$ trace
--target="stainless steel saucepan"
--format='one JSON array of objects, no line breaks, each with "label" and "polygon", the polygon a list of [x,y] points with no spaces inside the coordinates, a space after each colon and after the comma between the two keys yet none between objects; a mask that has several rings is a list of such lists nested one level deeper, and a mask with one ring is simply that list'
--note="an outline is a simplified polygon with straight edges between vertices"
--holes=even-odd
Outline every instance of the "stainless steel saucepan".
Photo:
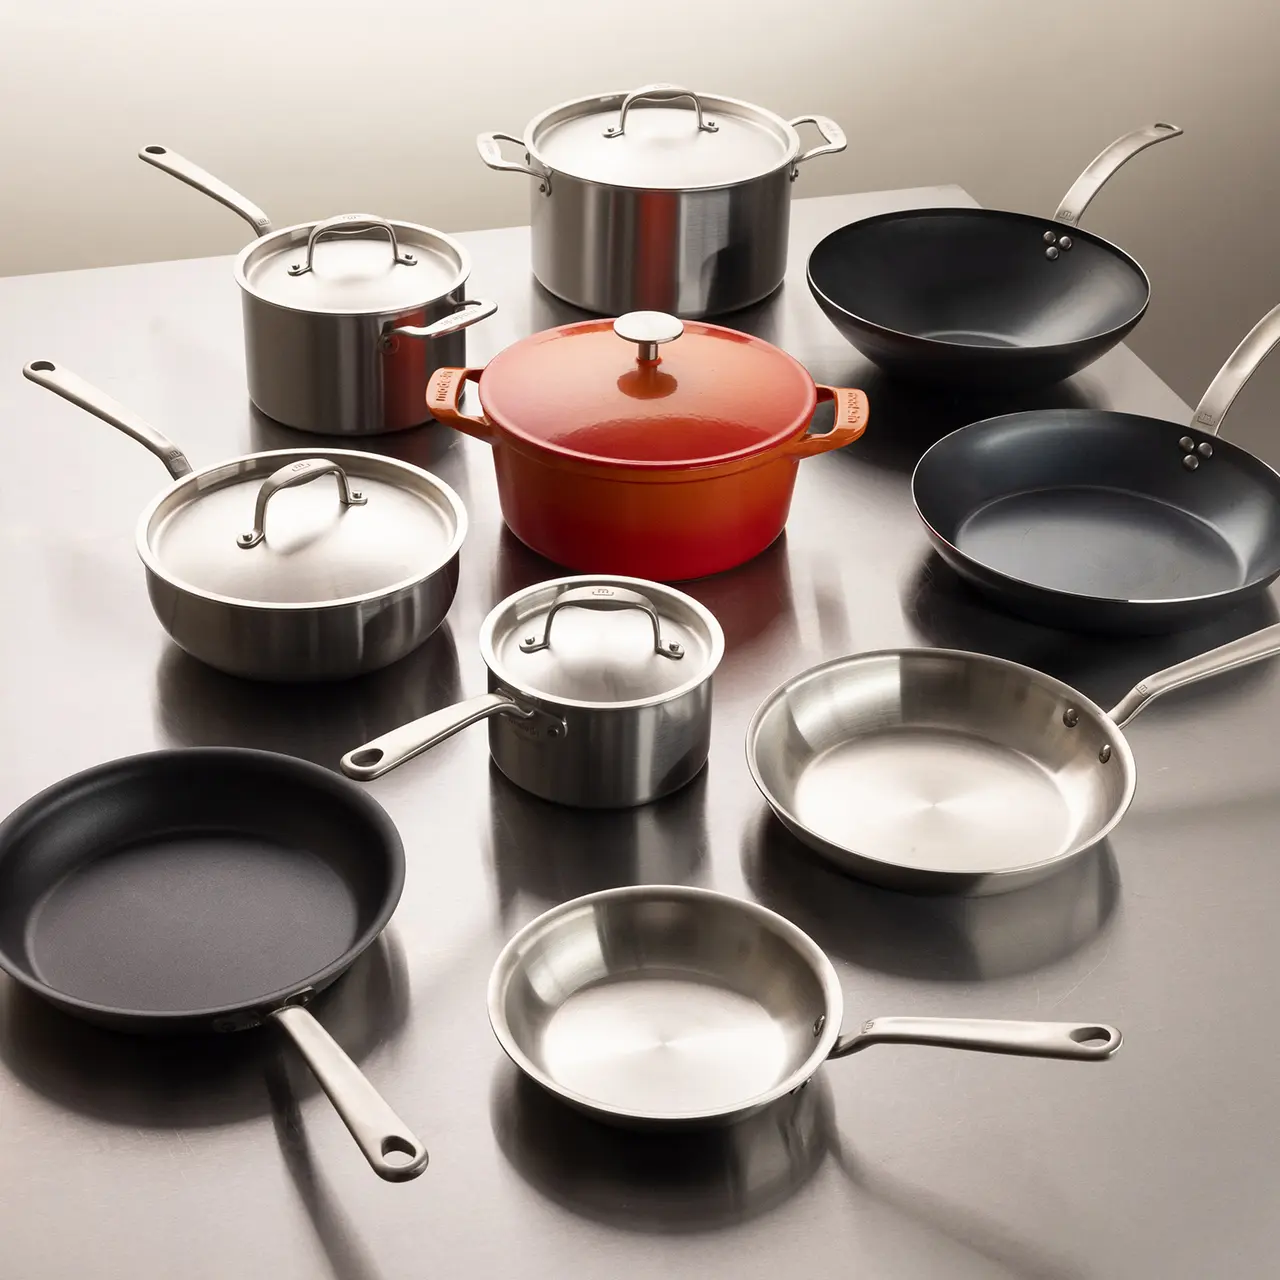
[{"label": "stainless steel saucepan", "polygon": [[876,1044],[909,1044],[1078,1061],[1103,1061],[1119,1048],[1122,1034],[1112,1026],[1092,1023],[898,1017],[874,1018],[844,1027],[842,991],[835,970],[821,949],[797,926],[762,906],[708,890],[681,886],[628,886],[580,897],[544,913],[512,938],[495,961],[488,988],[489,1018],[498,1042],[519,1069],[557,1098],[604,1121],[632,1128],[709,1128],[742,1120],[806,1084],[826,1060],[845,1057]]},{"label": "stainless steel saucepan", "polygon": [[160,457],[174,480],[140,515],[135,540],[155,614],[173,640],[194,657],[233,675],[273,681],[308,681],[344,678],[385,667],[420,646],[443,621],[455,594],[468,516],[456,492],[429,472],[390,458],[349,450],[281,450],[242,455],[196,472],[179,448],[155,428],[71,372],[45,359],[26,365],[25,377],[112,425]]},{"label": "stainless steel saucepan", "polygon": [[710,742],[712,677],[725,649],[720,624],[704,606],[675,588],[637,578],[576,576],[545,581],[509,596],[492,610],[480,628],[480,648],[489,672],[489,692],[411,722],[343,756],[340,767],[350,777],[367,781],[378,777],[479,720],[488,719],[490,752],[495,765],[515,784],[547,800],[587,808],[623,808],[649,802],[683,787],[705,766]]},{"label": "stainless steel saucepan", "polygon": [[403,430],[429,420],[425,384],[436,368],[465,366],[465,329],[495,312],[496,303],[464,299],[472,264],[462,244],[428,227],[364,214],[346,214],[274,230],[263,210],[192,162],[163,146],[151,145],[139,151],[140,158],[226,205],[249,223],[257,237],[238,255],[233,272],[241,291],[248,388],[251,399],[263,413],[288,426],[319,434],[364,435]]},{"label": "stainless steel saucepan", "polygon": [[1136,764],[1122,728],[1156,698],[1169,691],[1280,653],[1279,623],[1153,674],[1106,712],[1071,686],[1028,667],[997,657],[946,649],[888,650],[837,658],[781,684],[757,710],[747,730],[746,753],[752,776],[778,818],[804,843],[862,879],[899,890],[980,894],[1004,893],[1045,878],[1116,828],[1136,792]]}]

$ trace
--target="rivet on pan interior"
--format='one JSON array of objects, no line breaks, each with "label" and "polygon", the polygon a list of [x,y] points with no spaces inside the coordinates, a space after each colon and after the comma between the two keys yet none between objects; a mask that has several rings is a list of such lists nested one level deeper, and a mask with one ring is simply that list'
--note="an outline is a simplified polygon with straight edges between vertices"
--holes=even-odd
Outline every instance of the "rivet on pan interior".
[{"label": "rivet on pan interior", "polygon": [[1179,447],[1185,452],[1191,452],[1195,447],[1195,441],[1189,436],[1185,435],[1179,439]]},{"label": "rivet on pan interior", "polygon": [[1064,711],[1062,719],[1065,726],[1069,728],[1074,728],[1079,722],[1079,711],[1073,707],[1069,707]]},{"label": "rivet on pan interior", "polygon": [[1112,747],[1108,744],[1104,744],[1099,751],[1099,761],[1105,764],[1110,760],[1112,753]]},{"label": "rivet on pan interior", "polygon": [[1059,249],[1055,246],[1050,246],[1045,251],[1045,256],[1050,260],[1056,260],[1060,255]]},{"label": "rivet on pan interior", "polygon": [[1211,442],[1207,441],[1203,441],[1197,447],[1197,451],[1202,458],[1211,458],[1213,454],[1213,446]]},{"label": "rivet on pan interior", "polygon": [[825,1014],[820,1014],[815,1021],[813,1028],[813,1035],[816,1037],[820,1035],[825,1024]]},{"label": "rivet on pan interior", "polygon": [[1190,471],[1196,470],[1200,464],[1199,459],[1193,454],[1189,454],[1183,457],[1183,464],[1184,468]]},{"label": "rivet on pan interior", "polygon": [[1070,237],[1071,236],[1063,235],[1058,238],[1057,243],[1060,248],[1065,251],[1072,249],[1073,242]]},{"label": "rivet on pan interior", "polygon": [[1056,234],[1052,231],[1045,231],[1043,236],[1044,242],[1048,245],[1053,245],[1056,241]]}]

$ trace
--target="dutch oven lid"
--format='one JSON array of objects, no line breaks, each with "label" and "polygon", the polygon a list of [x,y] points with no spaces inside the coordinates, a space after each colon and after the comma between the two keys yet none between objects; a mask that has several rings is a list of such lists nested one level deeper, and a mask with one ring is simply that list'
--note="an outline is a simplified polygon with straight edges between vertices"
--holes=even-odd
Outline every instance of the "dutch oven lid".
[{"label": "dutch oven lid", "polygon": [[714,616],[701,604],[674,588],[641,579],[618,576],[575,576],[540,583],[501,602],[485,620],[479,641],[487,664],[511,691],[571,704],[612,705],[671,699],[701,683],[714,672],[724,652],[724,635]]},{"label": "dutch oven lid", "polygon": [[242,252],[235,271],[243,288],[267,302],[293,310],[330,314],[359,314],[408,311],[422,307],[453,292],[467,279],[471,265],[461,245],[439,232],[415,224],[396,222],[365,214],[346,214],[320,222],[284,228],[259,239]]},{"label": "dutch oven lid", "polygon": [[530,123],[527,139],[531,155],[549,169],[588,181],[649,190],[686,190],[727,186],[767,174],[791,162],[799,151],[799,139],[793,127],[773,113],[748,103],[664,84],[648,86],[628,94],[618,93],[581,99],[551,109]]},{"label": "dutch oven lid", "polygon": [[337,604],[385,594],[428,577],[455,556],[466,534],[466,512],[453,490],[429,473],[387,457],[335,449],[319,457],[301,449],[249,455],[189,476],[164,493],[144,516],[139,550],[149,568],[186,589],[236,603],[289,608]]},{"label": "dutch oven lid", "polygon": [[484,370],[479,380],[480,401],[489,418],[515,440],[562,457],[589,463],[655,469],[708,466],[763,453],[807,430],[816,404],[816,389],[807,371],[789,355],[761,339],[719,326],[679,319],[659,312],[632,312],[617,319],[585,321],[538,333],[503,350]]}]

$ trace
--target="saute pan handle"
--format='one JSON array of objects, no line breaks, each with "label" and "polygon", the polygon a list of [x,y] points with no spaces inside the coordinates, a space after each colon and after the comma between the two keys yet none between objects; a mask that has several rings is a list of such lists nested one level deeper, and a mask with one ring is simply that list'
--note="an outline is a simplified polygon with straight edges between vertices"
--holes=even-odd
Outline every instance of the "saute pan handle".
[{"label": "saute pan handle", "polygon": [[459,309],[427,326],[397,326],[387,331],[380,339],[380,344],[384,350],[392,350],[396,348],[395,338],[399,336],[421,340],[430,340],[446,336],[464,330],[495,313],[498,307],[496,302],[480,299],[462,301]]},{"label": "saute pan handle", "polygon": [[1111,1056],[1120,1046],[1122,1038],[1118,1029],[1103,1024],[972,1019],[887,1017],[868,1020],[856,1032],[841,1036],[830,1053],[830,1058],[840,1058],[877,1044],[901,1044],[924,1045],[1023,1056],[1080,1060],[1100,1060]]},{"label": "saute pan handle", "polygon": [[865,431],[869,417],[869,403],[865,393],[858,389],[835,388],[819,385],[817,389],[819,403],[834,401],[836,407],[833,427],[828,433],[802,435],[792,442],[787,451],[791,457],[802,458],[837,449],[856,441]]},{"label": "saute pan handle", "polygon": [[490,168],[496,171],[508,171],[526,174],[539,181],[539,190],[545,194],[550,194],[551,189],[549,176],[533,168],[527,163],[509,161],[502,157],[500,143],[505,141],[513,144],[525,150],[524,140],[502,132],[484,132],[477,135],[476,141],[477,149],[483,162]]},{"label": "saute pan handle", "polygon": [[158,430],[80,377],[48,360],[39,360],[28,363],[22,370],[25,377],[101,419],[143,445],[162,461],[175,480],[192,473],[192,467],[182,451]]},{"label": "saute pan handle", "polygon": [[796,128],[803,124],[813,124],[824,139],[824,144],[805,151],[798,156],[793,165],[790,176],[793,182],[799,175],[799,165],[821,156],[844,151],[847,146],[847,139],[839,125],[828,117],[815,115],[803,115],[788,121],[792,128]]},{"label": "saute pan handle", "polygon": [[364,781],[376,779],[474,723],[500,713],[527,720],[533,718],[534,712],[521,708],[509,695],[490,693],[475,697],[420,718],[389,732],[342,757],[340,767],[347,776]]},{"label": "saute pan handle", "polygon": [[252,548],[265,540],[265,518],[267,506],[271,498],[281,490],[306,484],[330,474],[337,476],[339,500],[343,506],[364,505],[367,501],[364,495],[352,489],[345,471],[338,463],[326,458],[310,458],[287,464],[276,471],[265,480],[259,490],[255,505],[253,530],[237,536],[237,545],[243,549]]},{"label": "saute pan handle", "polygon": [[138,154],[143,161],[165,172],[218,201],[248,222],[258,237],[271,233],[272,225],[268,217],[260,208],[229,186],[182,156],[159,144],[142,147]]},{"label": "saute pan handle", "polygon": [[301,1053],[375,1172],[387,1181],[407,1181],[419,1175],[428,1165],[428,1152],[338,1044],[305,1008],[292,1006],[271,1013],[270,1018],[281,1026]]},{"label": "saute pan handle", "polygon": [[1181,135],[1183,129],[1173,124],[1157,123],[1122,136],[1102,151],[1084,170],[1064,197],[1053,217],[1054,221],[1076,226],[1088,205],[1106,183],[1126,162],[1151,145]]},{"label": "saute pan handle", "polygon": [[1280,624],[1274,624],[1151,675],[1133,688],[1108,714],[1118,727],[1123,727],[1156,698],[1170,691],[1280,654]]},{"label": "saute pan handle", "polygon": [[1193,415],[1191,425],[1217,435],[1231,404],[1255,371],[1280,340],[1280,304],[1255,324],[1235,349],[1215,376],[1202,397]]},{"label": "saute pan handle", "polygon": [[484,370],[477,368],[438,368],[429,377],[426,393],[427,407],[434,419],[490,444],[494,443],[494,431],[487,419],[462,413],[459,404],[465,382],[478,380]]}]

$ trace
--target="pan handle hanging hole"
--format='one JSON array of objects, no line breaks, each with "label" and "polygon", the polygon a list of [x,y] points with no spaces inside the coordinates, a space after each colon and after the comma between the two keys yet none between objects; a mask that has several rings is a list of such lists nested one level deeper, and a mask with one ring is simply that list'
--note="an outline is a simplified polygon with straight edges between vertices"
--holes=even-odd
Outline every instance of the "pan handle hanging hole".
[{"label": "pan handle hanging hole", "polygon": [[1073,707],[1068,707],[1064,712],[1062,718],[1064,725],[1069,728],[1075,728],[1079,722],[1079,713],[1077,709]]},{"label": "pan handle hanging hole", "polygon": [[1070,1039],[1078,1043],[1093,1047],[1101,1047],[1111,1043],[1112,1035],[1104,1028],[1095,1026],[1084,1026],[1072,1029],[1068,1034]]},{"label": "pan handle hanging hole", "polygon": [[1105,764],[1111,759],[1112,753],[1112,747],[1108,744],[1104,744],[1100,749],[1098,758],[1100,762]]},{"label": "pan handle hanging hole", "polygon": [[383,1138],[381,1145],[381,1154],[391,1165],[408,1165],[418,1154],[417,1149],[406,1139],[398,1135],[390,1135]]},{"label": "pan handle hanging hole", "polygon": [[361,767],[376,766],[383,759],[384,753],[381,748],[370,747],[359,750],[351,755],[351,763]]}]

